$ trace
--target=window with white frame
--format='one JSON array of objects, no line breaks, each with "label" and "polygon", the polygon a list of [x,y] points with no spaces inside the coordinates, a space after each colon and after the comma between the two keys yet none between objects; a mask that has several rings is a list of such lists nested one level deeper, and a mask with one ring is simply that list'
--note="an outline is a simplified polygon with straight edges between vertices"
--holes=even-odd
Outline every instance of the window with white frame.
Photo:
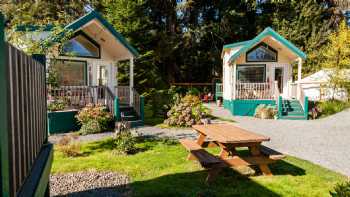
[{"label": "window with white frame", "polygon": [[237,81],[245,83],[262,83],[266,81],[266,70],[265,65],[237,65]]}]

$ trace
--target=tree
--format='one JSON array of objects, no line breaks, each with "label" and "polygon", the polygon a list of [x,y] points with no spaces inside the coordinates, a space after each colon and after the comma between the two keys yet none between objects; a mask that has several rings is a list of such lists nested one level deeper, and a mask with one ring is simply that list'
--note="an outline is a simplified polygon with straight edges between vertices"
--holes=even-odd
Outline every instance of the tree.
[{"label": "tree", "polygon": [[345,21],[341,23],[339,28],[336,32],[329,34],[329,44],[325,46],[323,52],[324,56],[324,60],[321,64],[323,68],[330,70],[330,83],[331,87],[334,91],[333,92],[333,99],[335,90],[343,89],[346,88],[349,93],[350,85],[350,79],[349,81],[350,69],[350,30]]}]

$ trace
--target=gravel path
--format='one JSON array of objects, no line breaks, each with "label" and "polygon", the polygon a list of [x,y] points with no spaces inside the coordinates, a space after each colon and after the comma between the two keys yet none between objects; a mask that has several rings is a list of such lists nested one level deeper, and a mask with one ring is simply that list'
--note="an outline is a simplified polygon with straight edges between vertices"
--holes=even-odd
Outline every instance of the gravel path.
[{"label": "gravel path", "polygon": [[70,173],[51,175],[50,180],[50,195],[52,196],[85,197],[126,197],[131,196],[131,190],[128,185],[130,179],[125,175],[120,174],[113,172],[107,172],[87,171],[82,172]]},{"label": "gravel path", "polygon": [[[144,127],[140,127],[136,128],[136,132],[140,135],[148,137],[165,138],[180,139],[184,138],[195,139],[197,135],[191,129],[183,128],[162,128],[151,126],[142,126]],[[114,136],[114,132],[104,132],[104,133],[85,135],[87,136],[79,136],[76,141],[85,142],[97,141],[108,137]],[[64,136],[70,134],[57,134],[49,136],[49,141],[54,144],[55,144]]]},{"label": "gravel path", "polygon": [[209,104],[208,107],[212,109],[213,115],[232,119],[238,123],[234,123],[241,127],[270,137],[271,141],[265,144],[284,153],[304,159],[341,173],[350,176],[350,109],[344,111],[323,119],[313,120],[263,120],[250,117],[244,117],[232,116],[229,111],[215,106],[215,104]]}]

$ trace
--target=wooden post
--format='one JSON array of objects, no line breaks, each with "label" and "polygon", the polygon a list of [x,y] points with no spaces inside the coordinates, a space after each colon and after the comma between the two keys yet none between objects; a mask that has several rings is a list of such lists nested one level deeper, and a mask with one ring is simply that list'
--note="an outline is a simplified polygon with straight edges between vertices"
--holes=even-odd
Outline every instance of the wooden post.
[{"label": "wooden post", "polygon": [[130,60],[130,74],[129,78],[130,80],[129,84],[130,94],[130,106],[133,106],[134,101],[132,100],[134,99],[133,96],[134,94],[133,93],[134,89],[133,91],[134,87],[134,60],[132,57]]},{"label": "wooden post", "polygon": [[0,149],[1,158],[0,156],[1,168],[1,196],[11,196],[10,187],[10,183],[9,170],[10,172],[9,164],[10,160],[9,155],[9,130],[10,130],[9,103],[8,89],[9,83],[8,75],[7,58],[7,52],[5,40],[4,30],[5,26],[4,19],[3,15],[0,12],[0,90],[2,90],[0,97],[0,106],[2,106],[0,112]]}]

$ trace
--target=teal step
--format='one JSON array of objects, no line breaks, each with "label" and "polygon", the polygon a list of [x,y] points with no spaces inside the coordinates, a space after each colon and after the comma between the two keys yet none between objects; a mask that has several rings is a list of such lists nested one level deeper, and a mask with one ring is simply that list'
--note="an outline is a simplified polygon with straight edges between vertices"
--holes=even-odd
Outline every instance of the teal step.
[{"label": "teal step", "polygon": [[280,119],[289,120],[308,120],[303,116],[284,116],[280,117]]}]

